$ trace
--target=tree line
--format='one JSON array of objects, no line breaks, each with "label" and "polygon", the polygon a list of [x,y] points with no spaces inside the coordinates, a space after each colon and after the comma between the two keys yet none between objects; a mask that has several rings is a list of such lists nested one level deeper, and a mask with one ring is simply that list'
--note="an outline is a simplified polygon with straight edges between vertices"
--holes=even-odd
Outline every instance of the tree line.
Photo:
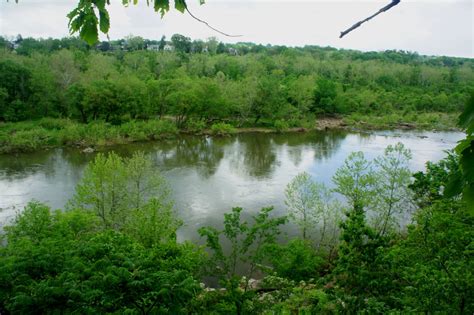
[{"label": "tree line", "polygon": [[[206,124],[222,121],[228,122],[236,126],[274,125],[276,121],[291,126],[299,126],[320,116],[348,115],[354,113],[383,116],[393,112],[402,115],[417,112],[460,112],[474,80],[472,59],[420,56],[414,53],[394,51],[364,53],[355,51],[309,46],[302,47],[266,46],[249,43],[225,44],[212,39],[206,41],[192,40],[176,33],[170,40],[151,41],[132,36],[123,40],[100,43],[92,48],[77,38],[51,39],[17,39],[14,51],[4,37],[0,39],[0,84],[0,121],[12,121],[33,120],[45,117],[68,118],[85,123],[98,120],[118,124],[136,119],[172,117],[180,129],[197,122]],[[165,44],[173,47],[173,51],[164,51]],[[146,49],[154,46],[158,51]]]}]

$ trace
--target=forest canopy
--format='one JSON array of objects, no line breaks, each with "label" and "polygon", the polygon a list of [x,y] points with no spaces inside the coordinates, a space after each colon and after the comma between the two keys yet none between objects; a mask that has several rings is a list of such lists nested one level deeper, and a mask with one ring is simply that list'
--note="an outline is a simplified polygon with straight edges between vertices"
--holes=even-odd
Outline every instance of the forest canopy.
[{"label": "forest canopy", "polygon": [[137,36],[130,36],[122,40],[102,42],[93,47],[76,38],[50,39],[17,38],[13,44],[4,38],[0,39],[0,121],[17,121],[51,117],[69,118],[84,122],[96,120],[118,123],[132,119],[146,119],[167,116],[177,117],[177,124],[183,126],[193,119],[209,121],[234,120],[238,126],[247,123],[256,124],[280,120],[290,122],[316,116],[348,115],[353,113],[376,114],[427,112],[460,112],[474,81],[473,60],[464,58],[421,56],[415,53],[401,51],[363,52],[314,46],[294,47],[259,45],[249,43],[225,44],[212,38],[206,41],[194,40],[176,33],[169,40],[147,40]]}]

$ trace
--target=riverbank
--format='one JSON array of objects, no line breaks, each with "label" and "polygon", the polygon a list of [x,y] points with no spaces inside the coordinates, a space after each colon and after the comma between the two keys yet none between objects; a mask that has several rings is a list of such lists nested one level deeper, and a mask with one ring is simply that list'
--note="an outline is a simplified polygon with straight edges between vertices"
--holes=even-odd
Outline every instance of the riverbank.
[{"label": "riverbank", "polygon": [[283,123],[277,124],[273,127],[250,127],[236,128],[229,124],[223,123],[217,123],[207,128],[206,127],[190,130],[181,130],[177,128],[173,121],[168,119],[140,121],[131,121],[118,125],[114,125],[100,121],[83,124],[67,119],[60,119],[46,118],[36,121],[28,121],[13,123],[0,123],[0,154],[24,152],[31,152],[37,150],[63,146],[86,148],[155,140],[174,137],[180,133],[215,135],[256,132],[261,133],[284,132],[304,132],[314,130],[344,129],[353,130],[407,129],[422,130],[435,130],[439,131],[456,130],[457,114],[431,113],[421,113],[408,115],[392,114],[382,116],[353,114],[349,116],[337,118],[322,118],[317,120],[313,126],[295,127],[289,127]]},{"label": "riverbank", "polygon": [[344,125],[352,129],[370,130],[393,129],[431,130],[440,131],[456,131],[460,129],[457,125],[459,113],[418,113],[414,112],[405,114],[401,113],[393,113],[381,116],[377,115],[366,115],[355,113],[352,114],[343,118],[342,119]]}]

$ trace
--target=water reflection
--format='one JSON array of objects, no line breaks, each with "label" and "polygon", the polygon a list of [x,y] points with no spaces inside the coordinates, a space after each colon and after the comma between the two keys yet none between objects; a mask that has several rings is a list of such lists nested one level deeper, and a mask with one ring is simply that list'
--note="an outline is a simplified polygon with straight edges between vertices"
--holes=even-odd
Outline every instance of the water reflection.
[{"label": "water reflection", "polygon": [[[139,150],[149,153],[170,184],[179,214],[185,220],[185,227],[179,230],[181,239],[198,239],[196,229],[204,225],[219,225],[222,220],[222,214],[229,211],[234,206],[241,206],[247,211],[244,215],[249,216],[257,212],[261,207],[274,205],[276,214],[285,214],[284,188],[293,177],[302,171],[306,171],[319,180],[331,186],[331,177],[350,152],[362,150],[369,159],[382,153],[386,146],[400,141],[413,151],[414,158],[410,166],[414,170],[422,170],[427,160],[437,161],[445,155],[444,150],[453,148],[464,135],[460,133],[404,132],[352,133],[331,131],[321,132],[278,134],[241,134],[230,137],[205,137],[183,136],[176,139],[150,143],[139,143],[107,148],[127,157]],[[77,149],[59,149],[11,156],[0,156],[0,210],[0,227],[30,200],[34,199],[46,202],[54,208],[61,208],[74,193],[75,186],[80,179],[85,166],[96,154],[83,154]],[[289,225],[286,230],[291,234],[294,229]]]},{"label": "water reflection", "polygon": [[230,138],[193,137],[187,136],[177,139],[174,143],[170,143],[166,146],[161,148],[154,153],[154,156],[158,164],[163,166],[167,169],[180,167],[184,166],[196,168],[197,171],[204,179],[214,175],[220,162],[224,156],[224,147],[232,142]]},{"label": "water reflection", "polygon": [[229,161],[232,167],[232,171],[238,174],[244,174],[251,177],[258,178],[269,178],[279,163],[276,161],[275,144],[271,136],[262,137],[257,135],[249,134],[239,135],[236,140],[232,149],[228,151],[229,157]]}]

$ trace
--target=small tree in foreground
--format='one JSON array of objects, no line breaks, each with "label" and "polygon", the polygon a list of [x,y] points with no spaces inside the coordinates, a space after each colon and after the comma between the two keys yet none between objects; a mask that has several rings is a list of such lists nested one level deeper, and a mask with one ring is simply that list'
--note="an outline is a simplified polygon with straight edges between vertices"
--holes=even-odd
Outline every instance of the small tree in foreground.
[{"label": "small tree in foreground", "polygon": [[131,158],[125,159],[114,153],[106,155],[100,154],[87,166],[82,179],[76,188],[76,194],[67,206],[71,209],[76,208],[85,209],[94,213],[99,217],[104,227],[125,231],[145,244],[149,246],[162,240],[167,240],[174,237],[175,232],[182,222],[175,217],[172,201],[169,197],[169,189],[164,179],[150,160],[141,151],[134,154]]},{"label": "small tree in foreground", "polygon": [[363,153],[363,152],[352,152],[345,161],[343,166],[338,169],[333,177],[333,181],[336,186],[335,191],[346,197],[351,207],[355,210],[364,210],[372,202],[374,195],[375,197],[374,187],[376,180],[376,176],[373,170],[372,163],[366,160]]},{"label": "small tree in foreground", "polygon": [[398,222],[396,217],[413,208],[413,196],[412,192],[409,188],[411,181],[411,172],[408,164],[412,157],[411,151],[405,148],[403,144],[399,142],[395,146],[389,145],[385,150],[383,155],[375,159],[374,163],[377,168],[376,194],[374,206],[375,216],[373,220],[376,231],[381,235],[384,235],[391,230],[396,230]]},{"label": "small tree in foreground", "polygon": [[[249,281],[256,271],[262,268],[262,264],[266,261],[269,246],[276,244],[276,239],[280,232],[279,227],[287,222],[286,217],[270,217],[273,207],[262,208],[257,215],[252,216],[253,223],[241,220],[241,216],[242,208],[233,208],[232,212],[224,214],[224,230],[218,230],[212,227],[206,227],[200,228],[198,232],[202,237],[206,237],[206,245],[213,254],[209,262],[211,267],[210,271],[212,275],[217,275],[228,291],[228,296],[234,305],[234,312],[241,315],[245,302],[252,293],[248,291],[249,285]],[[245,280],[243,291],[239,290],[240,279],[237,269],[238,266],[246,266],[246,271],[244,272]],[[226,241],[230,243],[230,253],[225,253],[221,241]]]},{"label": "small tree in foreground", "polygon": [[289,218],[297,224],[301,231],[303,240],[305,240],[309,237],[308,232],[318,224],[322,215],[322,203],[321,196],[322,184],[313,181],[308,173],[304,172],[297,175],[287,186],[285,192],[286,199],[285,203],[288,208],[289,214]]},{"label": "small tree in foreground", "polygon": [[318,239],[317,243],[317,247],[325,246],[332,248],[335,242],[335,233],[337,229],[338,219],[342,206],[337,200],[334,200],[331,190],[325,184],[314,181],[308,173],[304,172],[297,175],[287,186],[285,192],[286,199],[284,203],[288,206],[289,218],[299,226],[304,240],[311,238],[310,232],[318,231],[317,235],[314,235],[313,239]]}]

